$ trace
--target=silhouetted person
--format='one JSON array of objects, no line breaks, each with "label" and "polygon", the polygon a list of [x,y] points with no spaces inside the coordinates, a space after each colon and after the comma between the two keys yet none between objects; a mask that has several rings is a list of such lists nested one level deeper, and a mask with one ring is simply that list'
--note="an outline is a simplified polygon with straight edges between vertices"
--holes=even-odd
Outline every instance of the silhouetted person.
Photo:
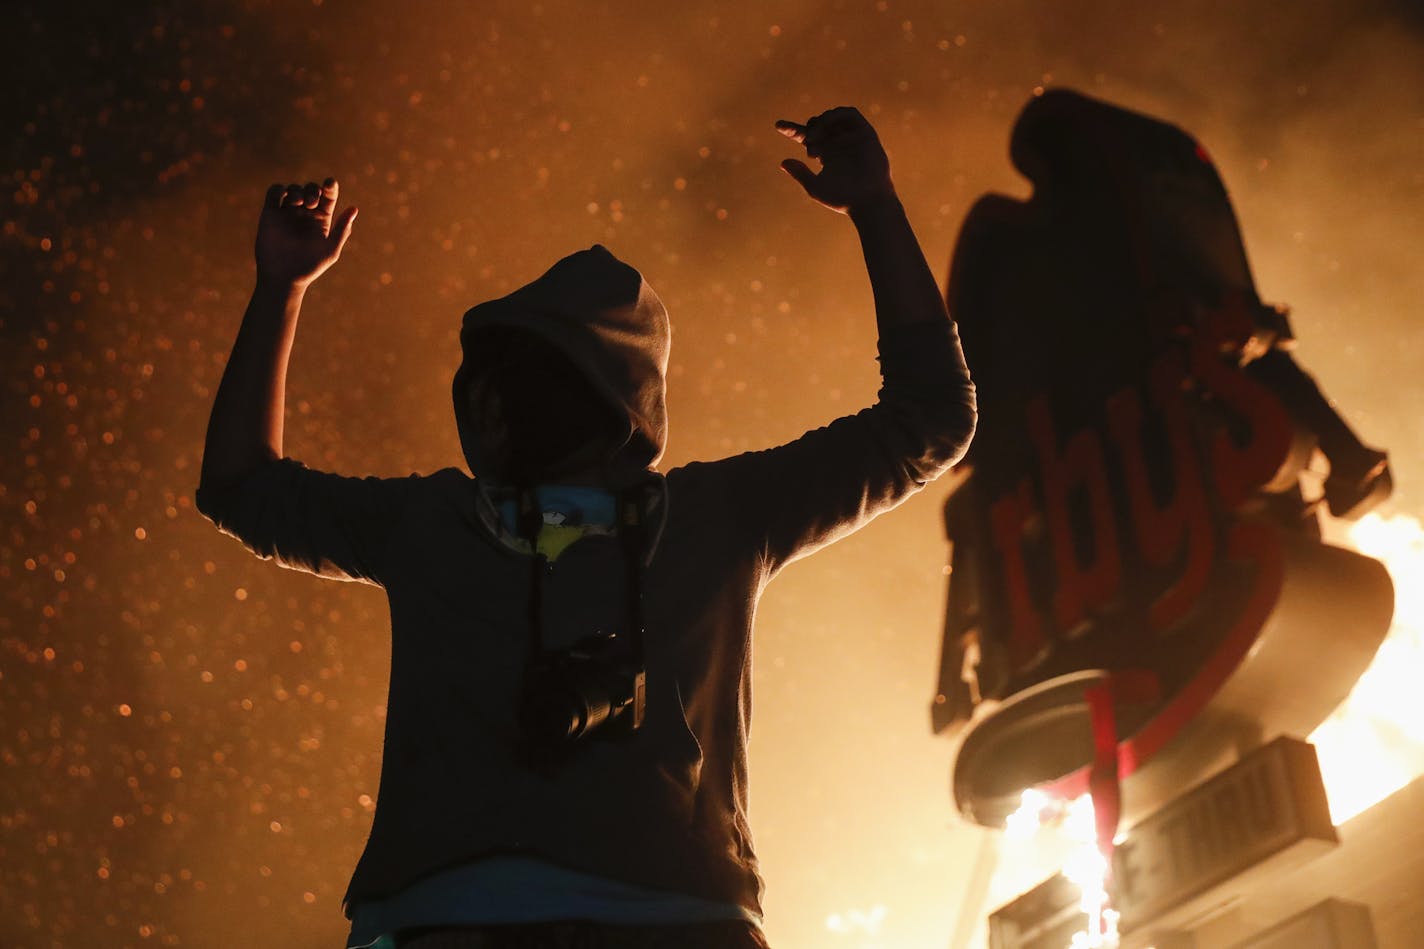
[{"label": "silhouetted person", "polygon": [[349,478],[312,470],[282,455],[285,373],[304,290],[340,255],[356,209],[337,213],[337,182],[270,189],[257,232],[258,282],[215,400],[197,497],[199,510],[261,557],[316,574],[384,586],[392,606],[392,666],[379,797],[370,837],[342,905],[353,922],[350,946],[762,947],[761,882],[747,819],[751,626],[761,589],[784,565],[860,527],[939,476],[964,454],[975,426],[975,397],[953,325],[892,185],[887,158],[870,124],[852,108],[776,126],[823,163],[819,174],[793,159],[782,166],[819,203],[849,215],[861,238],[877,314],[883,387],[876,404],[779,447],[657,472],[666,437],[665,386],[670,330],[662,303],[637,272],[599,245],[566,257],[531,284],[466,313],[452,397],[469,476],[457,467],[405,478]]}]

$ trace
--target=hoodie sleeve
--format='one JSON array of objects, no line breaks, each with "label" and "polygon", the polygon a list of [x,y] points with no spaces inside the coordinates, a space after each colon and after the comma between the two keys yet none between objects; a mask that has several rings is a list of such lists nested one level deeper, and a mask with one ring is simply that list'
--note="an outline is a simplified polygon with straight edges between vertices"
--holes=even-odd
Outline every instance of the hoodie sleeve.
[{"label": "hoodie sleeve", "polygon": [[726,458],[734,512],[760,549],[768,577],[787,564],[854,531],[924,487],[963,458],[975,430],[977,415],[975,392],[961,349],[953,322],[919,322],[885,330],[878,346],[883,383],[876,404],[778,447]]},{"label": "hoodie sleeve", "polygon": [[387,541],[404,510],[416,478],[346,477],[311,469],[291,458],[281,458],[264,463],[239,482],[215,486],[200,485],[195,496],[195,507],[224,533],[235,538],[260,558],[273,560],[281,566],[333,579],[383,585]]}]

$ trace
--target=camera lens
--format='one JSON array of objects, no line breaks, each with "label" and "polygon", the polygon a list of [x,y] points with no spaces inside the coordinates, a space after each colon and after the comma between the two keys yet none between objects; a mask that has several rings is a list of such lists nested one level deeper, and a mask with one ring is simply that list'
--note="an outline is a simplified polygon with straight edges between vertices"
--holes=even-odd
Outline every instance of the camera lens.
[{"label": "camera lens", "polygon": [[589,690],[583,694],[581,727],[579,727],[572,737],[579,737],[584,733],[597,727],[609,718],[614,708],[609,697],[606,693]]},{"label": "camera lens", "polygon": [[570,681],[576,677],[551,676],[529,691],[521,710],[521,726],[527,737],[537,742],[554,745],[575,741],[608,719],[613,711],[613,704],[606,690],[597,687],[597,683]]},{"label": "camera lens", "polygon": [[584,639],[562,651],[548,655],[528,672],[517,719],[529,752],[553,754],[557,757],[590,734],[608,737],[631,735],[642,726],[645,674],[639,666],[629,663],[625,641],[609,633]]}]

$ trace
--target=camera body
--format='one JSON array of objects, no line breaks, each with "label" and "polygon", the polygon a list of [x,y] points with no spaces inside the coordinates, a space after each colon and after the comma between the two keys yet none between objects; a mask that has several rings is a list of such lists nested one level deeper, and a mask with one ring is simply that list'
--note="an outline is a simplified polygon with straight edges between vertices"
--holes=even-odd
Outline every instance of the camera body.
[{"label": "camera body", "polygon": [[633,734],[642,726],[646,704],[646,670],[639,651],[629,637],[615,633],[596,633],[562,649],[545,653],[532,663],[526,675],[518,719],[526,750],[537,756],[556,757],[587,737],[625,737]]}]

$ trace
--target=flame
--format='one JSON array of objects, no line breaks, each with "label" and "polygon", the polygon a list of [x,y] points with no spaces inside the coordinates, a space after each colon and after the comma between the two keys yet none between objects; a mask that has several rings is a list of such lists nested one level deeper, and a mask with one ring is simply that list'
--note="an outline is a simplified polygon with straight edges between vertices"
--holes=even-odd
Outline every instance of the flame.
[{"label": "flame", "polygon": [[1051,797],[1036,789],[1028,789],[1022,793],[1020,806],[1006,821],[1006,834],[1010,839],[1038,843],[1038,838],[1045,833],[1053,833],[1061,838],[1061,873],[1081,891],[1080,906],[1088,918],[1087,926],[1073,935],[1069,949],[1116,949],[1119,939],[1117,928],[1118,914],[1108,907],[1107,879],[1109,867],[1107,859],[1097,848],[1093,803],[1090,796],[1084,794],[1070,802]]},{"label": "flame", "polygon": [[1375,658],[1340,707],[1309,737],[1317,751],[1334,822],[1339,825],[1377,803],[1424,772],[1424,716],[1419,713],[1419,693],[1424,681],[1424,588],[1417,581],[1424,573],[1424,524],[1408,515],[1381,516],[1372,512],[1347,529],[1347,542],[1361,553],[1381,560],[1395,583],[1396,601],[1393,623]]},{"label": "flame", "polygon": [[[1369,514],[1346,529],[1343,537],[1332,538],[1384,563],[1396,586],[1396,604],[1392,625],[1375,658],[1340,707],[1308,737],[1317,750],[1333,821],[1338,825],[1359,814],[1424,773],[1424,715],[1419,712],[1418,694],[1424,686],[1424,585],[1413,581],[1424,576],[1424,524],[1412,516]],[[1069,802],[1030,788],[1022,793],[1020,806],[1006,821],[1002,856],[1009,858],[995,875],[997,887],[1015,895],[1057,870],[1082,890],[1082,907],[1089,921],[1065,949],[1115,949],[1119,943],[1117,914],[1109,907],[1106,887],[1108,863],[1097,849],[1091,797],[1086,795]]]},{"label": "flame", "polygon": [[1054,799],[1033,787],[1022,791],[1020,807],[1006,819],[1005,831],[1009,838],[1017,840],[1025,840],[1033,837],[1046,823],[1046,818],[1051,819],[1054,808]]}]

